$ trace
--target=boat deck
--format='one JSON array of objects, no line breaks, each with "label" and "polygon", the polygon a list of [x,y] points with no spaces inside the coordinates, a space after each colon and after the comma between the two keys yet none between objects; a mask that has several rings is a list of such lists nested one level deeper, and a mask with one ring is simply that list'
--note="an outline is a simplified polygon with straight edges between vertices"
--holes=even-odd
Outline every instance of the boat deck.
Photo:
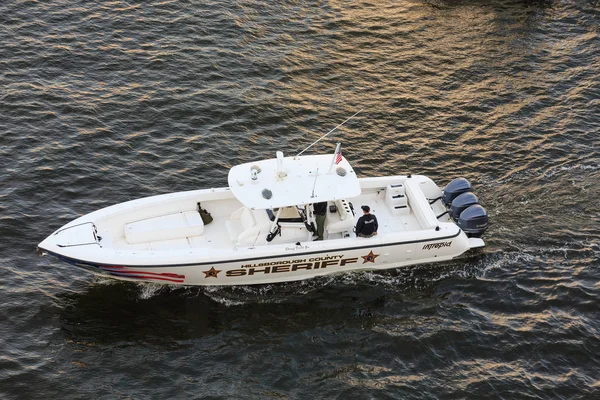
[{"label": "boat deck", "polygon": [[[202,235],[175,239],[133,244],[128,243],[124,236],[119,238],[112,244],[115,249],[147,251],[157,251],[195,249],[212,249],[236,247],[231,238],[227,228],[227,222],[235,211],[242,207],[241,203],[235,198],[213,201],[203,202],[202,206],[212,214],[214,220],[209,224],[204,226],[204,231]],[[357,220],[362,214],[360,207],[364,205],[369,205],[372,213],[377,217],[379,225],[379,236],[388,233],[406,231],[416,231],[421,229],[418,219],[410,207],[400,210],[393,210],[386,201],[386,194],[384,190],[366,190],[359,196],[348,200],[353,204],[356,215],[352,219],[352,228],[356,225]],[[304,223],[282,223],[282,235],[276,237],[272,243],[292,243],[313,240],[313,236],[304,227]],[[337,212],[332,213],[328,210],[326,219],[324,240],[340,239],[344,237],[356,237],[352,229],[341,232],[327,233],[327,227],[338,222],[342,219]],[[265,210],[253,210],[252,214],[255,220],[264,227],[270,226],[271,222]],[[266,241],[266,232],[264,228],[256,241],[256,246],[268,245]],[[335,203],[329,201],[330,205]],[[290,230],[295,231],[290,234]]]}]

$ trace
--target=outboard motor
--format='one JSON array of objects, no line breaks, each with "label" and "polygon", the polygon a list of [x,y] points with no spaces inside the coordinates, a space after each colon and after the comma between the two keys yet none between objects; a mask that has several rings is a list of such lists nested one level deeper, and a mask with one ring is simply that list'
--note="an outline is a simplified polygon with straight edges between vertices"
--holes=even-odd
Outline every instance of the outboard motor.
[{"label": "outboard motor", "polygon": [[473,237],[477,238],[481,237],[488,227],[488,217],[485,209],[480,204],[475,204],[465,209],[460,215],[457,225],[466,233],[468,237]]},{"label": "outboard motor", "polygon": [[471,192],[466,192],[459,195],[452,201],[451,206],[449,212],[450,216],[456,221],[457,221],[462,212],[469,207],[473,205],[478,204],[478,200],[475,194]]},{"label": "outboard motor", "polygon": [[468,180],[464,178],[456,178],[449,183],[444,189],[442,197],[442,201],[445,206],[449,207],[454,199],[461,194],[468,192],[472,192],[472,187]]}]

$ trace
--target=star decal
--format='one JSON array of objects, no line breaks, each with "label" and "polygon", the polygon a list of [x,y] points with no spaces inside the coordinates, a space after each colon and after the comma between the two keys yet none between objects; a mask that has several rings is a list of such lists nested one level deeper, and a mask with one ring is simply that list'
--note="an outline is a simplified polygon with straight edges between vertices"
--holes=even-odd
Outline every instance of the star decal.
[{"label": "star decal", "polygon": [[377,256],[378,258],[379,254],[374,254],[371,250],[369,254],[365,256],[360,256],[364,259],[363,264],[370,262],[374,263]]},{"label": "star decal", "polygon": [[207,271],[203,271],[203,272],[205,275],[205,279],[211,277],[217,278],[219,272],[220,274],[221,270],[217,270],[213,267],[211,267],[211,269]]}]

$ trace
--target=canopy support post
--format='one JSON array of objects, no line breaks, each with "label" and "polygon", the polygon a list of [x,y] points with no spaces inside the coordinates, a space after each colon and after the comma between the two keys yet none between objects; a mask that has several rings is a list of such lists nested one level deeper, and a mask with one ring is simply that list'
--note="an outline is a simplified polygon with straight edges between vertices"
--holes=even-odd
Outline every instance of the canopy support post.
[{"label": "canopy support post", "polygon": [[282,208],[283,207],[279,207],[268,233],[267,237],[264,244],[266,245],[270,242],[269,237],[271,235],[275,232],[276,232],[276,227],[278,224],[278,222]]}]

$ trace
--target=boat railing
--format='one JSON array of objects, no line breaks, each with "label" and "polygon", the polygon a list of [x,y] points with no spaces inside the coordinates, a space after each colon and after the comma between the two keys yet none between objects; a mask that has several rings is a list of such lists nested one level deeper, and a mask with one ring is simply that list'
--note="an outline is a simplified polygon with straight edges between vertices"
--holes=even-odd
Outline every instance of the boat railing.
[{"label": "boat railing", "polygon": [[70,226],[57,230],[54,234],[54,236],[60,234],[60,233],[70,229],[86,225],[91,225],[93,229],[92,228],[92,233],[94,238],[94,242],[89,242],[70,244],[63,245],[58,243],[57,246],[63,248],[68,247],[72,247],[90,245],[97,245],[101,246],[100,242],[102,239],[97,233],[97,227],[93,222],[89,221],[83,223]]}]

